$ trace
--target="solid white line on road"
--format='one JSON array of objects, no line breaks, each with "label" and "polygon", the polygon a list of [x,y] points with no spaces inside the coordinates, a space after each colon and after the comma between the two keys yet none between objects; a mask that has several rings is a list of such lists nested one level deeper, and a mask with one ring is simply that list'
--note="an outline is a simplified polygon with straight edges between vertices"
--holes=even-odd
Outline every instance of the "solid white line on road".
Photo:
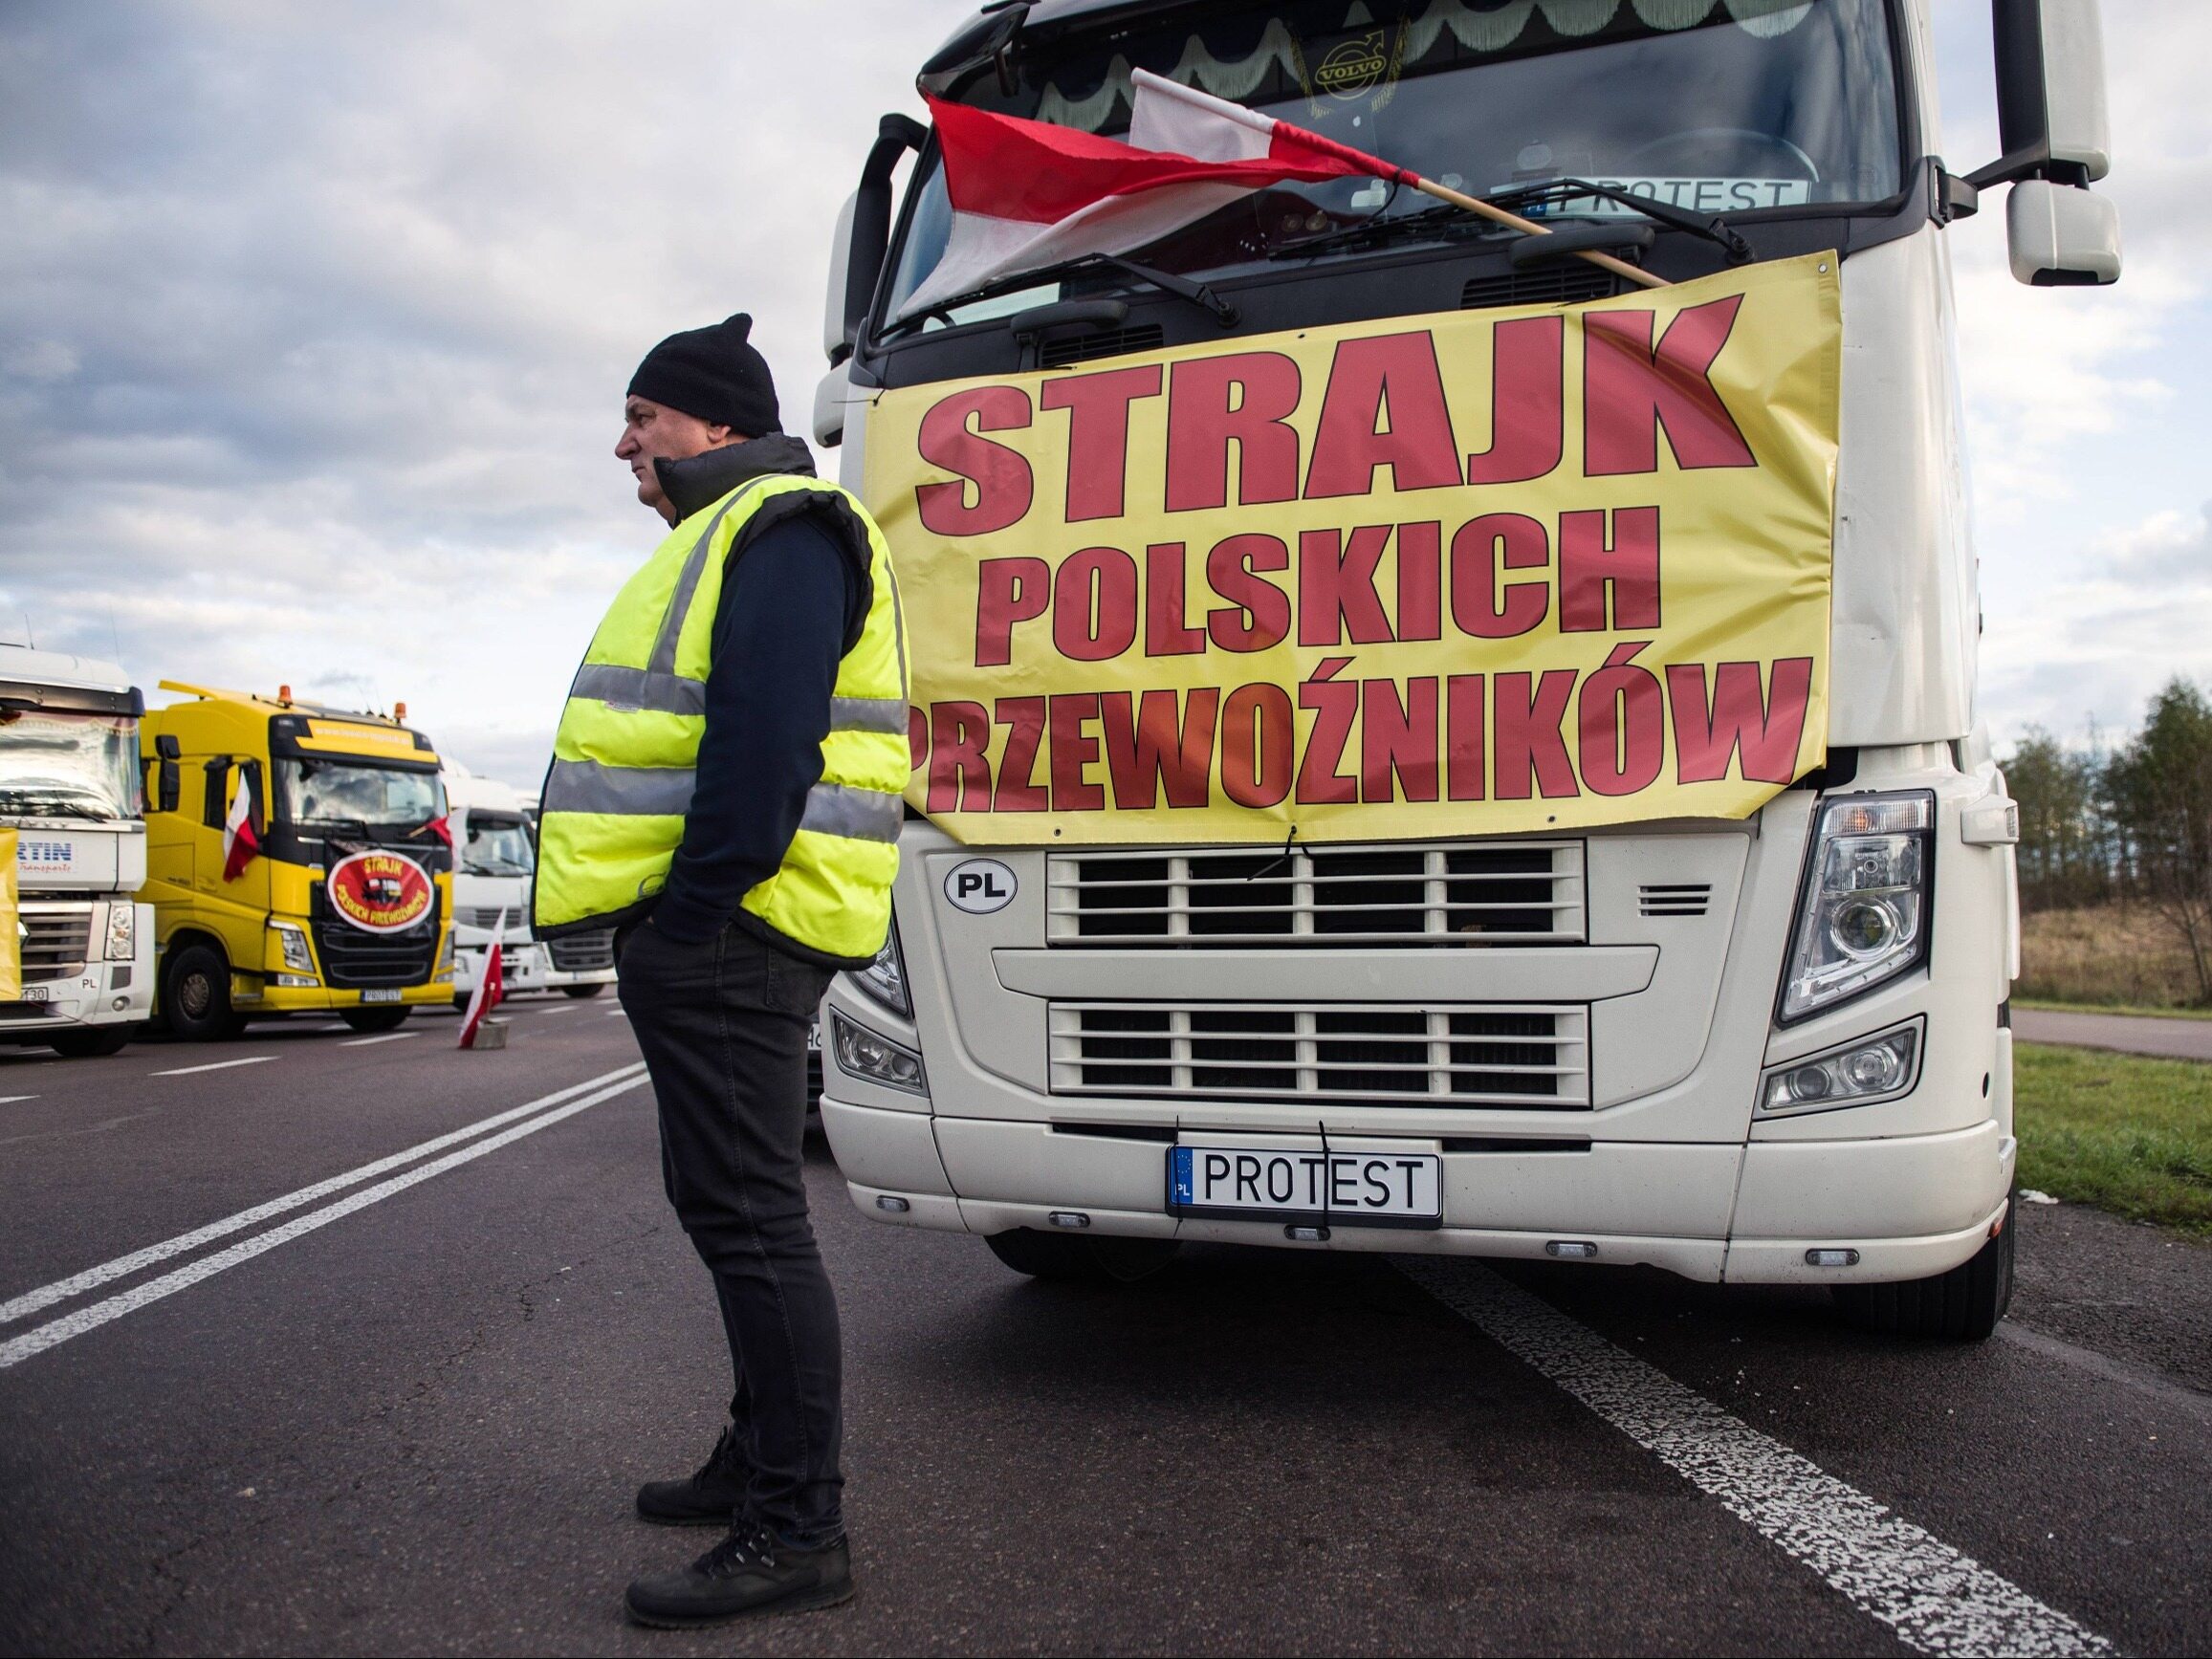
[{"label": "solid white line on road", "polygon": [[323,1197],[506,1124],[621,1080],[632,1080],[643,1071],[643,1061],[637,1061],[487,1118],[383,1158],[33,1290],[0,1304],[0,1325],[9,1322]]},{"label": "solid white line on road", "polygon": [[2104,1655],[2114,1651],[2109,1642],[1813,1464],[1809,1460],[1484,1267],[1425,1258],[1398,1258],[1399,1270],[1502,1346],[1630,1436],[1921,1652],[1933,1654]]},{"label": "solid white line on road", "polygon": [[339,1042],[335,1046],[365,1046],[396,1040],[407,1039],[420,1036],[421,1032],[409,1031],[403,1031],[354,1038]]},{"label": "solid white line on road", "polygon": [[279,1057],[272,1055],[261,1055],[193,1066],[155,1072],[147,1075],[154,1077],[164,1077],[195,1074],[268,1062]]},{"label": "solid white line on road", "polygon": [[0,1104],[24,1101],[34,1100],[41,1097],[34,1094],[0,1096]]},{"label": "solid white line on road", "polygon": [[605,1017],[627,1018],[626,1011],[619,1007],[606,1011]]},{"label": "solid white line on road", "polygon": [[315,1211],[127,1291],[34,1328],[0,1345],[0,1369],[5,1369],[357,1212],[638,1086],[646,1081],[641,1073]]}]

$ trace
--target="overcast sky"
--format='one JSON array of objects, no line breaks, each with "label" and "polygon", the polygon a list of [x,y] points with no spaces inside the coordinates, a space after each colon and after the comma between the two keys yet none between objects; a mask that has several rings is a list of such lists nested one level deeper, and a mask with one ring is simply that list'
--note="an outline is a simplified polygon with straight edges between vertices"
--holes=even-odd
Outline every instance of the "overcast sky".
[{"label": "overcast sky", "polygon": [[[743,308],[778,378],[788,427],[803,431],[816,380],[828,229],[885,110],[918,112],[912,72],[969,9],[968,0],[572,4],[537,0],[297,6],[286,0],[0,1],[0,637],[120,660],[148,688],[164,676],[409,709],[413,720],[477,771],[535,784],[567,680],[609,595],[659,535],[612,454],[622,388],[645,345]],[[2178,671],[2212,682],[2212,7],[2201,0],[2107,0],[2118,201],[2127,237],[2127,279],[2113,291],[2026,291],[2004,273],[2002,201],[1950,232],[1959,271],[1987,631],[1982,706],[2002,739],[2035,721],[2070,736],[2131,726],[2155,686]],[[1994,156],[1985,0],[1940,0],[1946,160],[1962,172]]]}]

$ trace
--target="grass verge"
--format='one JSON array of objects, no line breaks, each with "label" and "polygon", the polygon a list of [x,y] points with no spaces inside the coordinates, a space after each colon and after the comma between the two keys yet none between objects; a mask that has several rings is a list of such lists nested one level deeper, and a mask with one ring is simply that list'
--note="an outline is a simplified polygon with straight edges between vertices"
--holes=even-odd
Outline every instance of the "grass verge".
[{"label": "grass verge", "polygon": [[2039,997],[2014,997],[2014,1007],[2042,1011],[2198,1020],[2212,1020],[2212,1009],[2205,1008],[2099,1003]]},{"label": "grass verge", "polygon": [[2015,1047],[2015,1114],[2021,1184],[2060,1198],[2092,1204],[2121,1216],[2166,1225],[2201,1237],[2212,1237],[2212,1064],[2135,1057],[2023,1042]]}]

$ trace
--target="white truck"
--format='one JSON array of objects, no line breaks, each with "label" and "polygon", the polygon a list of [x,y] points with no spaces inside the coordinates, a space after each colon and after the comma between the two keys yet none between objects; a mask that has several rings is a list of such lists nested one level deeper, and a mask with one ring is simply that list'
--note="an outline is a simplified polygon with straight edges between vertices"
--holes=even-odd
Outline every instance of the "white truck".
[{"label": "white truck", "polygon": [[575,998],[594,997],[615,980],[611,934],[592,933],[550,943],[535,941],[528,924],[530,888],[535,873],[536,839],[531,801],[509,785],[470,774],[465,767],[449,762],[446,780],[455,852],[454,895],[455,1006],[466,1009],[483,969],[493,931],[505,912],[502,939],[502,984],[506,994],[558,991]]},{"label": "white truck", "polygon": [[[2091,186],[2108,168],[2100,22],[2094,0],[1995,0],[2003,158],[1962,177],[1940,157],[1931,0],[1309,0],[1198,5],[1114,0],[986,6],[921,72],[932,98],[1114,137],[1128,127],[1132,65],[1332,135],[1553,226],[1549,248],[1365,179],[1275,187],[1133,253],[1005,279],[910,313],[903,303],[934,270],[954,221],[936,133],[889,116],[839,227],[815,430],[864,491],[874,407],[909,386],[963,386],[1079,364],[1106,399],[1105,370],[1198,342],[1502,307],[1574,309],[1632,292],[1572,251],[1608,251],[1681,283],[1787,259],[1841,257],[1832,501],[1826,757],[1743,819],[1688,817],[1534,835],[1203,844],[957,840],[909,802],[892,945],[826,997],[824,1124],[856,1205],[877,1221],[979,1234],[1010,1267],[1038,1276],[1141,1275],[1185,1241],[1649,1264],[1701,1281],[1829,1285],[1847,1312],[1898,1333],[1982,1338],[2010,1295],[2015,1150],[2009,993],[2017,970],[2016,819],[1974,704],[1980,609],[1969,532],[1948,235],[2002,185],[2013,273],[2036,287],[2115,281],[2118,223]],[[978,401],[938,431],[939,453],[1015,463],[950,467],[942,513],[977,513],[977,480],[1029,477],[1046,420]],[[1247,481],[1270,421],[1287,432],[1295,388],[1241,429]],[[1150,421],[1155,381],[1130,378],[1111,395]],[[995,528],[987,556],[1036,555],[1018,528]],[[1052,796],[1099,787],[1082,750]],[[892,170],[909,148],[919,155],[894,214]],[[1236,437],[1234,399],[1213,414]]]},{"label": "white truck", "polygon": [[151,907],[134,901],[147,874],[138,730],[144,700],[122,668],[115,665],[15,645],[0,645],[0,824],[15,830],[22,999],[0,1003],[0,1042],[50,1046],[70,1059],[119,1052],[151,1017],[155,943]]}]

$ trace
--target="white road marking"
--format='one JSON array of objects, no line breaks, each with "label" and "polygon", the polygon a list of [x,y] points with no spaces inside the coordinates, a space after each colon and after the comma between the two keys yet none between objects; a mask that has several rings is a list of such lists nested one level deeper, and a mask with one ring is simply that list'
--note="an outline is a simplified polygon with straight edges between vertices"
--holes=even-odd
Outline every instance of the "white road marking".
[{"label": "white road marking", "polygon": [[627,1018],[626,1011],[619,1007],[606,1011],[605,1017]]},{"label": "white road marking", "polygon": [[365,1046],[396,1040],[409,1039],[422,1034],[414,1031],[402,1031],[354,1038],[339,1042],[335,1046]]},{"label": "white road marking", "polygon": [[24,1101],[34,1100],[41,1097],[34,1094],[26,1094],[22,1095],[0,1096],[0,1104]]},{"label": "white road marking", "polygon": [[642,1074],[620,1081],[299,1217],[120,1294],[33,1329],[0,1345],[0,1369],[7,1368],[367,1207],[587,1109],[646,1081]]},{"label": "white road marking", "polygon": [[1908,1646],[1929,1655],[2105,1655],[2114,1651],[2110,1642],[1814,1465],[1809,1460],[1486,1268],[1426,1258],[1399,1258],[1399,1270],[1511,1353],[1581,1401],[1890,1628]]},{"label": "white road marking", "polygon": [[0,1325],[13,1321],[328,1195],[501,1125],[620,1080],[642,1076],[643,1061],[636,1061],[333,1177],[121,1256],[0,1303]]},{"label": "white road marking", "polygon": [[272,1061],[278,1057],[272,1055],[261,1055],[187,1067],[155,1072],[147,1075],[154,1077],[163,1077],[196,1074]]}]

